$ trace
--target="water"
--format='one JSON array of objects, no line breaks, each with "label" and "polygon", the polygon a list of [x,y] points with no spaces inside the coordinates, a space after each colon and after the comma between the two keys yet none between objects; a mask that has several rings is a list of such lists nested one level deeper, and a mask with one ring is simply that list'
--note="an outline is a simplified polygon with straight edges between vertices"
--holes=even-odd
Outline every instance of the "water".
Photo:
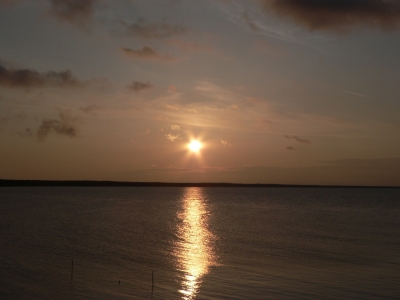
[{"label": "water", "polygon": [[400,189],[262,188],[86,188],[26,187],[22,188],[0,188],[0,299],[400,299]]}]

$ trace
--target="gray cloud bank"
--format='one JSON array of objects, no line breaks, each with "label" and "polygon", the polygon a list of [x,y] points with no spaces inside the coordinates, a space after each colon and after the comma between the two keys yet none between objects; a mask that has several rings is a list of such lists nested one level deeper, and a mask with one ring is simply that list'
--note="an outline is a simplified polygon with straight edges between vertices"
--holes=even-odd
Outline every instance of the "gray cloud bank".
[{"label": "gray cloud bank", "polygon": [[362,25],[366,25],[383,29],[392,29],[397,28],[400,24],[400,1],[396,0],[260,0],[266,12],[272,12],[277,14],[282,17],[289,17],[294,21],[307,27],[311,30],[326,30],[340,32],[348,31],[350,27]]},{"label": "gray cloud bank", "polygon": [[8,68],[8,69],[1,65],[0,66],[0,86],[7,87],[15,88],[20,87],[30,88],[34,87],[55,86],[81,86],[83,83],[78,80],[77,78],[72,75],[71,71],[68,70],[59,72],[51,71],[43,73],[40,73],[34,70],[26,69],[17,69],[17,70]]}]

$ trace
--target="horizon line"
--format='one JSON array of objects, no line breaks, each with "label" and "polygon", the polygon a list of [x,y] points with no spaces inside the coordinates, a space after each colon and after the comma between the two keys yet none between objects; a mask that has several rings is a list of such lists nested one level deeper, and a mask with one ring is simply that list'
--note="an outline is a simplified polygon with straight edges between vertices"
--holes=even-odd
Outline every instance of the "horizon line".
[{"label": "horizon line", "polygon": [[265,183],[241,183],[219,182],[162,182],[156,181],[152,182],[142,181],[123,181],[101,180],[30,180],[8,179],[0,179],[0,187],[37,186],[43,186],[87,187],[156,187],[269,187],[316,188],[400,188],[400,186],[386,186],[364,185],[353,185],[305,184],[287,184]]}]

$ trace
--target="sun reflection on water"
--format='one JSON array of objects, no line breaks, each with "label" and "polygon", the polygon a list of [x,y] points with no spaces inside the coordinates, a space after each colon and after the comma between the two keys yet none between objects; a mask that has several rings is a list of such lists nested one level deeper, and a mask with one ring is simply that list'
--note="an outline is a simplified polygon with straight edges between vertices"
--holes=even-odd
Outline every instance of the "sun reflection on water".
[{"label": "sun reflection on water", "polygon": [[179,239],[175,246],[175,254],[180,270],[184,272],[184,277],[182,278],[181,287],[182,299],[188,300],[195,299],[201,285],[203,276],[207,274],[211,265],[215,264],[216,257],[212,245],[212,241],[214,237],[208,229],[209,214],[203,192],[201,188],[186,188],[182,203],[182,209],[178,214],[179,221],[177,231]]}]

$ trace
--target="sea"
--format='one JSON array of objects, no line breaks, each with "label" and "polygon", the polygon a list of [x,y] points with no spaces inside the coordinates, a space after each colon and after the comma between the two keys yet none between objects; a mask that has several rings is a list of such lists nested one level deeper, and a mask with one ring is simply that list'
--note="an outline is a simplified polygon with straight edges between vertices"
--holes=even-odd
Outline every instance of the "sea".
[{"label": "sea", "polygon": [[247,299],[400,299],[400,189],[380,188],[349,188],[265,187],[261,188],[239,187],[0,187],[0,299]]}]

